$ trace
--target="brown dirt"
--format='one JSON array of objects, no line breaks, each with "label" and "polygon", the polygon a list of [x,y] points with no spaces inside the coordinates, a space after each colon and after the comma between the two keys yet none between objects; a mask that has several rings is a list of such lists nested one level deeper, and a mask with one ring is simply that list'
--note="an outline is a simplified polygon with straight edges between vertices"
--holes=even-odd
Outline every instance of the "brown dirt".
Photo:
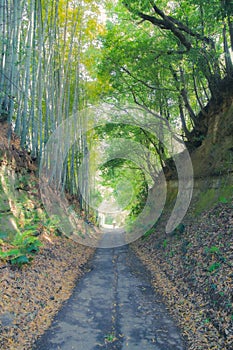
[{"label": "brown dirt", "polygon": [[[38,225],[38,236],[43,245],[30,263],[20,268],[10,264],[10,262],[0,260],[0,350],[27,350],[31,349],[33,343],[50,325],[54,316],[61,307],[63,302],[69,298],[78,279],[82,276],[86,269],[84,267],[86,263],[93,255],[94,249],[79,244],[63,236],[56,236],[54,229],[49,230],[42,223]],[[36,176],[37,166],[32,160],[29,154],[24,150],[20,149],[20,142],[16,135],[12,133],[12,138],[9,144],[6,136],[8,131],[8,127],[7,123],[0,123],[0,165],[7,169],[5,173],[7,177],[8,172],[12,179],[20,180],[20,178],[27,176],[29,183],[19,183],[14,189],[14,199],[21,198],[19,194],[27,196],[28,200],[24,202],[25,208],[18,217],[14,201],[11,200],[9,208],[10,208],[12,217],[16,217],[20,228],[20,221],[24,221],[25,217],[24,211],[27,210],[33,215],[34,211],[43,212],[43,207],[40,200],[38,180]],[[10,244],[6,242],[0,247],[3,251],[10,248]],[[4,233],[5,227],[0,227],[0,231]]]},{"label": "brown dirt", "polygon": [[5,123],[0,123],[0,154],[3,155],[1,160],[0,165],[4,162],[10,163],[12,168],[16,171],[21,171],[19,170],[25,169],[30,172],[32,171],[36,171],[37,170],[37,166],[36,164],[31,158],[27,151],[20,148],[20,141],[16,134],[12,131],[11,134],[11,138],[9,142],[7,136],[9,132],[9,127],[7,122],[3,122]]},{"label": "brown dirt", "polygon": [[212,209],[203,213],[199,219],[193,220],[192,213],[186,217],[185,232],[173,232],[173,234],[165,234],[163,221],[166,222],[166,216],[162,219],[156,228],[154,233],[146,239],[140,239],[131,246],[152,274],[154,288],[162,295],[167,306],[178,322],[189,345],[189,350],[233,350],[233,207],[232,203],[220,203]]},{"label": "brown dirt", "polygon": [[0,263],[0,277],[1,281],[0,288],[0,321],[2,324],[0,334],[0,348],[3,350],[22,350],[31,349],[32,344],[38,336],[42,334],[49,326],[55,314],[61,307],[63,302],[68,299],[78,278],[82,276],[84,270],[83,268],[87,260],[93,255],[93,249],[82,246],[64,237],[49,236],[44,233],[42,239],[43,246],[35,257],[30,265],[24,265],[21,269],[13,267],[9,264]]}]

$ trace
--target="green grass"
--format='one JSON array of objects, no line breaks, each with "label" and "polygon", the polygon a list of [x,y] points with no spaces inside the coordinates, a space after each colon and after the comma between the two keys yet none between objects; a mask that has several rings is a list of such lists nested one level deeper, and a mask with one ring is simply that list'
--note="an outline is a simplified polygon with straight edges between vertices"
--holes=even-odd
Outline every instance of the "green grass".
[{"label": "green grass", "polygon": [[213,272],[217,270],[221,267],[221,263],[217,262],[215,262],[209,266],[208,270],[209,272]]},{"label": "green grass", "polygon": [[112,333],[111,334],[107,334],[105,337],[105,340],[110,343],[115,341],[116,339],[115,335]]}]

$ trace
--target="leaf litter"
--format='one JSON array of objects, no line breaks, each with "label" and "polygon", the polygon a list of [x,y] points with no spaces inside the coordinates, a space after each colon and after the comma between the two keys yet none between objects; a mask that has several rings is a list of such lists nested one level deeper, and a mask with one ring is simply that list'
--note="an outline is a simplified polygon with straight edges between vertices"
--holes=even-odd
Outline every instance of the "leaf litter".
[{"label": "leaf litter", "polygon": [[93,255],[94,249],[80,245],[63,236],[59,237],[53,236],[49,241],[45,237],[42,240],[43,246],[34,258],[30,265],[24,265],[20,268],[14,267],[8,263],[0,262],[0,322],[1,326],[0,333],[0,348],[3,350],[25,350],[30,349],[33,343],[50,325],[55,315],[62,305],[70,296],[78,278],[82,276],[85,270],[84,266],[88,260]]},{"label": "leaf litter", "polygon": [[219,203],[213,208],[202,213],[201,217],[193,219],[191,212],[187,217],[184,232],[174,232],[170,234],[165,234],[166,213],[155,229],[155,232],[145,239],[141,239],[133,243],[132,247],[151,273],[155,290],[162,295],[167,307],[178,323],[187,342],[189,350],[233,350],[233,209],[232,203]]}]

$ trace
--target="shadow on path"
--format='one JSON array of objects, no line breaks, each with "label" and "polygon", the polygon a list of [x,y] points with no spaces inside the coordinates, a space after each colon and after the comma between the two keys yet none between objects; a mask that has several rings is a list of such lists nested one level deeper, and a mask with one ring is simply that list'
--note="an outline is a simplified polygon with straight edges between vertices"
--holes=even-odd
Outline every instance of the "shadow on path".
[{"label": "shadow on path", "polygon": [[[185,346],[179,332],[160,299],[154,292],[151,286],[149,274],[138,259],[126,245],[121,247],[105,249],[101,248],[97,249],[95,256],[90,265],[90,270],[79,282],[74,291],[72,296],[65,304],[54,320],[49,330],[38,340],[33,349],[40,350],[98,350],[102,349],[117,350],[184,350]],[[112,232],[104,236],[105,240],[117,239]]]}]

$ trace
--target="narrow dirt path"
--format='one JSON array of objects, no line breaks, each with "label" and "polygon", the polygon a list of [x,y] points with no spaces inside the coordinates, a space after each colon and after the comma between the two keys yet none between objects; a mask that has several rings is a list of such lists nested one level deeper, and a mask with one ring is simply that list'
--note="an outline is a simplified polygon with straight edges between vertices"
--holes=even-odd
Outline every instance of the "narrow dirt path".
[{"label": "narrow dirt path", "polygon": [[[139,260],[131,251],[128,246],[122,246],[117,248],[97,249],[95,256],[90,265],[90,270],[79,282],[72,296],[57,315],[51,327],[35,345],[34,350],[98,350],[102,349],[121,350],[184,350],[185,346],[179,332],[160,299],[154,292],[151,286],[149,275]],[[112,239],[110,234],[106,234],[105,240]]]}]

